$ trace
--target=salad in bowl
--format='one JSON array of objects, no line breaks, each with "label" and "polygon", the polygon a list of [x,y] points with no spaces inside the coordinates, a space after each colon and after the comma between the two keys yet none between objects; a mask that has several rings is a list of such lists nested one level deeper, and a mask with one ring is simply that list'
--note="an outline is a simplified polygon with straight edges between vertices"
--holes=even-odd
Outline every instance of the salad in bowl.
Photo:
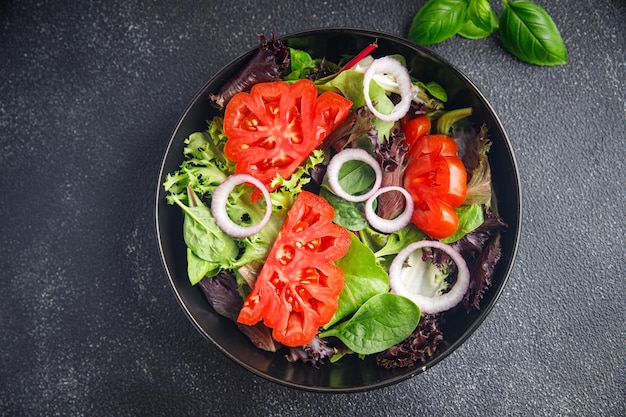
[{"label": "salad in bowl", "polygon": [[348,29],[328,29],[301,33],[280,39],[259,35],[260,46],[232,63],[209,82],[190,105],[174,133],[162,167],[157,198],[157,229],[163,257],[175,293],[196,326],[231,358],[253,372],[274,381],[301,388],[326,391],[366,389],[398,381],[421,372],[450,353],[472,333],[496,302],[512,263],[519,233],[519,183],[512,153],[502,127],[485,99],[465,77],[438,57],[406,41],[384,34]]}]

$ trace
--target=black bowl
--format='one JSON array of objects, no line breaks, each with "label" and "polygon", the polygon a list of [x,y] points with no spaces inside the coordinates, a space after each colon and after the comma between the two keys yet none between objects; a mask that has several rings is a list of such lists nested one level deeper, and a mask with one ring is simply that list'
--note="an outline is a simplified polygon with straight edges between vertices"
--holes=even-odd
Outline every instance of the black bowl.
[{"label": "black bowl", "polygon": [[439,346],[435,356],[421,366],[409,368],[388,370],[378,367],[373,358],[360,359],[355,355],[350,355],[333,364],[324,364],[318,370],[308,364],[287,362],[283,353],[270,353],[256,349],[239,330],[234,323],[214,312],[199,289],[190,285],[186,270],[186,248],[182,235],[182,213],[178,207],[167,205],[162,185],[166,174],[177,170],[183,159],[184,139],[192,132],[204,130],[207,122],[217,113],[206,98],[213,93],[252,56],[254,49],[234,60],[211,79],[194,98],[183,114],[173,133],[164,158],[159,176],[156,206],[156,228],[163,262],[173,290],[186,313],[202,334],[227,356],[248,370],[271,381],[302,389],[324,392],[344,392],[368,390],[396,383],[419,374],[451,354],[477,329],[492,309],[502,291],[513,264],[520,233],[521,198],[518,171],[512,150],[502,124],[485,98],[468,78],[441,57],[406,40],[382,33],[350,28],[334,28],[305,31],[281,38],[287,45],[306,50],[314,57],[324,57],[336,63],[343,55],[354,55],[374,41],[379,41],[375,56],[398,54],[404,55],[413,76],[424,81],[436,81],[445,87],[449,97],[446,108],[474,107],[473,121],[478,126],[486,123],[493,143],[489,155],[495,192],[499,214],[509,227],[502,237],[502,257],[494,276],[492,286],[483,299],[481,310],[467,315],[463,309],[448,315],[443,331],[445,343]]}]

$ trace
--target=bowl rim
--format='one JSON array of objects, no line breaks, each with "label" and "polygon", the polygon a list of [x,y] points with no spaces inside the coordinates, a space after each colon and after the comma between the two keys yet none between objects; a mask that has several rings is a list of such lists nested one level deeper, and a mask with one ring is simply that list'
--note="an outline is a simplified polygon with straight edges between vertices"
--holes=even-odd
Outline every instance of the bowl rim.
[{"label": "bowl rim", "polygon": [[291,32],[276,38],[282,41],[290,39],[329,34],[349,34],[374,38],[380,38],[426,55],[443,65],[464,83],[469,85],[491,117],[495,120],[502,135],[503,144],[509,155],[515,183],[511,184],[514,188],[517,199],[514,210],[517,214],[515,225],[508,223],[507,234],[514,233],[507,265],[499,265],[501,278],[501,283],[498,288],[489,288],[493,299],[486,305],[481,307],[480,313],[456,339],[448,345],[444,352],[437,355],[421,366],[415,365],[411,371],[366,386],[344,387],[337,388],[303,385],[281,379],[261,371],[244,362],[223,347],[203,328],[190,310],[177,287],[164,250],[159,220],[160,216],[159,205],[165,194],[162,187],[167,160],[176,138],[177,133],[196,102],[203,97],[208,87],[224,74],[253,54],[259,46],[251,48],[232,59],[209,78],[188,103],[171,132],[166,146],[162,155],[156,187],[154,213],[154,231],[162,264],[168,278],[169,286],[186,315],[196,329],[229,359],[253,374],[280,385],[310,392],[335,393],[361,392],[386,387],[409,379],[428,370],[452,354],[475,333],[496,305],[508,281],[516,259],[522,227],[522,191],[518,165],[511,142],[502,122],[490,103],[474,82],[449,61],[433,51],[399,36],[387,32],[351,26],[334,26],[322,28],[313,28]]}]

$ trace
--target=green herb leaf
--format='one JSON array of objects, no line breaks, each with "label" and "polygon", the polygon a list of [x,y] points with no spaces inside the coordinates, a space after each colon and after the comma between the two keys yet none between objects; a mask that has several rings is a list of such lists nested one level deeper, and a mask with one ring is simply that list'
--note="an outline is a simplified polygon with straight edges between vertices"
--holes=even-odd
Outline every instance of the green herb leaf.
[{"label": "green herb leaf", "polygon": [[320,337],[334,336],[338,338],[350,349],[356,353],[365,355],[380,352],[406,339],[416,328],[420,319],[420,311],[418,306],[412,301],[405,297],[389,293],[377,294],[365,302],[349,320],[338,324],[333,328],[320,333]]},{"label": "green herb leaf", "polygon": [[429,0],[418,12],[415,16],[409,31],[408,38],[415,43],[423,45],[428,45],[441,42],[455,35],[463,26],[467,20],[467,16],[468,0]]},{"label": "green herb leaf", "polygon": [[532,64],[544,66],[563,65],[568,62],[568,53],[556,24],[544,9],[531,1],[522,1],[510,2],[503,0],[504,7],[500,20],[499,34],[503,44],[506,49],[521,60]]},{"label": "green herb leaf", "polygon": [[467,21],[459,31],[458,34],[469,39],[479,39],[487,37],[497,30],[499,23],[498,18],[487,0],[469,0]]}]

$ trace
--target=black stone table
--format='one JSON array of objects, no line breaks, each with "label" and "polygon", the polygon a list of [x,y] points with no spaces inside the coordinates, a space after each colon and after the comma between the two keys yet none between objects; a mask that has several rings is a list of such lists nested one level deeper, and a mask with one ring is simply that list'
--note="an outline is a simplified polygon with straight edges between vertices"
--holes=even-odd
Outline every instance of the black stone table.
[{"label": "black stone table", "polygon": [[[626,415],[625,215],[626,83],[626,4],[621,0],[538,0],[558,24],[569,51],[570,64],[558,67],[536,67],[521,62],[504,51],[496,37],[472,41],[456,37],[431,48],[467,74],[492,103],[509,134],[519,165],[523,194],[523,230],[517,260],[503,294],[487,320],[461,348],[424,374],[390,387],[364,393],[324,395],[286,388],[248,373],[211,346],[192,325],[173,296],[159,257],[154,228],[154,196],[159,167],[169,136],[186,105],[205,82],[225,64],[257,44],[256,33],[287,34],[309,28],[336,26],[362,27],[406,37],[413,16],[424,1],[178,1],[0,1],[0,416],[199,416],[388,416],[392,415],[493,416]],[[502,2],[490,1],[499,14]]]}]

